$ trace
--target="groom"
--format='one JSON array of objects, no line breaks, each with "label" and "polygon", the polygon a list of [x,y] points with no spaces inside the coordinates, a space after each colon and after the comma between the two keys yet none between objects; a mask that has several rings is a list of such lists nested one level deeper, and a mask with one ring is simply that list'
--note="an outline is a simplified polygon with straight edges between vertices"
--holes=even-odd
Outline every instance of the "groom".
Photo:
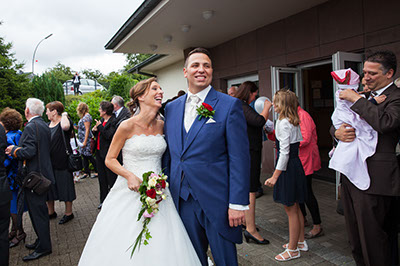
[{"label": "groom", "polygon": [[[237,256],[235,243],[242,244],[241,225],[244,221],[244,210],[248,210],[249,198],[249,187],[250,159],[246,123],[243,113],[241,102],[237,99],[216,91],[210,86],[213,72],[211,61],[208,50],[201,48],[196,48],[188,54],[183,71],[189,87],[188,94],[166,105],[164,133],[168,144],[168,149],[164,156],[164,166],[169,177],[170,189],[173,199],[199,258],[203,265],[208,265],[206,252],[209,244],[215,261],[218,266],[225,265],[237,265]],[[203,103],[209,104],[215,112],[212,118],[200,117],[196,110]]]}]

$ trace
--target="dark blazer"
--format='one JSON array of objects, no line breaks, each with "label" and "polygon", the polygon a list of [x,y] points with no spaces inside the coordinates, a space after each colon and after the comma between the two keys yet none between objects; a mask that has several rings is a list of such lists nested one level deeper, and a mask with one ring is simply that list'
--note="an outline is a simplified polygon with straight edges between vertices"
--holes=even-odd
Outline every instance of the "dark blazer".
[{"label": "dark blazer", "polygon": [[247,124],[247,131],[249,142],[250,151],[251,150],[255,150],[257,151],[262,150],[262,142],[263,140],[262,129],[266,122],[265,118],[257,113],[253,108],[249,106],[246,102],[242,101],[242,106],[244,114]]},{"label": "dark blazer", "polygon": [[6,171],[4,164],[5,156],[5,149],[7,146],[7,140],[5,131],[2,125],[0,123],[0,205],[2,205],[10,201],[12,197],[11,193],[10,186],[7,176]]},{"label": "dark blazer", "polygon": [[400,196],[400,169],[396,157],[395,149],[400,137],[400,89],[393,84],[382,93],[387,96],[386,100],[379,105],[375,105],[365,98],[362,98],[355,102],[351,108],[355,112],[361,117],[378,132],[378,141],[375,154],[367,159],[368,170],[371,180],[370,188],[365,192],[370,194],[390,196]]},{"label": "dark blazer", "polygon": [[[44,122],[42,118],[38,116],[34,118],[29,122],[27,124],[21,136],[20,141],[18,147],[16,145],[12,150],[11,155],[19,159],[19,164],[21,168],[24,160],[26,160],[26,164],[28,172],[33,171],[40,172],[53,183],[55,183],[51,162],[50,155],[50,144],[51,134],[48,125]],[[38,154],[38,150],[40,150],[40,155]],[[40,148],[38,145],[40,142]]]},{"label": "dark blazer", "polygon": [[[77,75],[73,75],[72,80],[72,84],[74,84],[75,76]],[[78,79],[79,83],[78,83],[80,86],[81,82],[80,84],[80,79],[81,79],[79,75],[78,74]]]},{"label": "dark blazer", "polygon": [[[103,124],[104,120],[102,117],[101,121],[100,119],[101,123],[97,128],[97,132],[100,132],[100,150],[96,151],[101,155],[101,157],[105,158],[106,156],[113,137],[116,131],[117,125],[117,120],[114,114],[112,114],[112,115],[103,128],[102,122]],[[97,141],[98,135],[96,132],[96,143],[97,145]]]},{"label": "dark blazer", "polygon": [[118,126],[122,121],[130,118],[131,117],[131,113],[128,108],[124,107],[122,107],[122,109],[119,114],[117,118],[116,116],[117,124]]}]

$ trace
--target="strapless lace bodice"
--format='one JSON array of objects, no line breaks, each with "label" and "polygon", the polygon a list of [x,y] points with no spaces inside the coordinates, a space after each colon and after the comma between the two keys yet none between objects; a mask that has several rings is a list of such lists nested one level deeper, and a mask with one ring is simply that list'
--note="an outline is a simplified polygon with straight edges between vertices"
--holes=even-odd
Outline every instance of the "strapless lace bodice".
[{"label": "strapless lace bodice", "polygon": [[167,147],[166,142],[163,135],[135,135],[128,139],[127,139],[122,149],[123,165],[126,169],[130,171],[140,178],[142,178],[142,174],[146,172],[153,171],[159,174],[162,169],[161,162],[162,156]]}]

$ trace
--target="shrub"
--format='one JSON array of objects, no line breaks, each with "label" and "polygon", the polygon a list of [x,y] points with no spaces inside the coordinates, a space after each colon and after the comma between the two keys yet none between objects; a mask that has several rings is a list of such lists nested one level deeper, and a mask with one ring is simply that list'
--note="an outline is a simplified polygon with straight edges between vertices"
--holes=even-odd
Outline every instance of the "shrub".
[{"label": "shrub", "polygon": [[53,74],[49,73],[45,73],[40,76],[35,76],[32,81],[32,90],[34,97],[42,100],[46,104],[53,101],[59,101],[63,103],[65,102],[65,98],[62,85],[56,78]]},{"label": "shrub", "polygon": [[93,123],[92,126],[94,126],[95,119],[100,120],[99,111],[100,102],[104,100],[111,101],[111,96],[105,91],[96,90],[96,91],[79,96],[67,96],[66,104],[65,105],[65,109],[68,113],[74,123],[78,123],[80,119],[77,113],[76,108],[80,102],[85,102],[89,108],[89,112],[93,119]]},{"label": "shrub", "polygon": [[118,95],[124,98],[125,102],[126,101],[130,99],[129,95],[129,91],[137,82],[138,84],[138,80],[134,79],[129,75],[123,74],[124,75],[117,76],[112,79],[110,83],[110,85],[108,89],[108,92],[110,96],[111,97],[115,95]]}]

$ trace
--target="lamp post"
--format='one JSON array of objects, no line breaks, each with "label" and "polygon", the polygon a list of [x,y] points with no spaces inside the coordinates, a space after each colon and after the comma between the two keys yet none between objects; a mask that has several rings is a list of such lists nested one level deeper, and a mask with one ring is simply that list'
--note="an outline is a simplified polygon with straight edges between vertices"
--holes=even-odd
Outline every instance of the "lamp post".
[{"label": "lamp post", "polygon": [[53,35],[54,34],[49,34],[49,35],[40,41],[37,45],[35,49],[33,54],[32,65],[32,75],[34,75],[34,69],[35,55],[39,45],[41,45],[39,44]]}]

